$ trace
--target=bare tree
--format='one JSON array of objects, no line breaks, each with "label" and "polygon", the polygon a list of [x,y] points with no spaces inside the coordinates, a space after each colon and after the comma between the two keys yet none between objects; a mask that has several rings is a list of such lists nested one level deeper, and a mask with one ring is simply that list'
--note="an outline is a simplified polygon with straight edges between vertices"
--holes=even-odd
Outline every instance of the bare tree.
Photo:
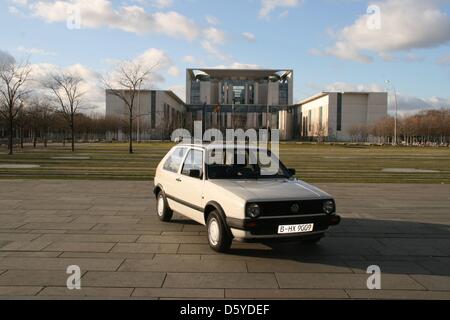
[{"label": "bare tree", "polygon": [[44,84],[44,86],[51,91],[55,98],[60,111],[68,124],[71,132],[71,149],[73,153],[75,150],[75,116],[82,104],[82,98],[84,94],[80,88],[83,82],[82,78],[69,72],[63,72],[60,74],[49,75],[48,79]]},{"label": "bare tree", "polygon": [[23,107],[23,101],[25,97],[29,92],[26,88],[26,83],[28,82],[31,71],[30,65],[26,62],[21,64],[11,63],[4,63],[0,65],[0,115],[4,118],[8,128],[8,144],[9,154],[13,155],[13,142],[15,121],[20,112]]},{"label": "bare tree", "polygon": [[160,63],[157,63],[150,67],[144,65],[136,62],[127,62],[120,65],[115,71],[113,77],[112,75],[113,80],[103,79],[104,86],[108,92],[119,98],[124,104],[125,112],[127,116],[128,122],[129,148],[129,153],[133,154],[133,124],[134,120],[141,116],[143,116],[135,112],[136,103],[141,87],[147,83],[153,70]]},{"label": "bare tree", "polygon": [[36,148],[38,136],[43,141],[44,147],[47,147],[47,137],[49,129],[50,121],[52,114],[52,108],[50,103],[45,98],[40,96],[36,96],[31,99],[26,110],[26,113],[29,124],[28,124],[32,134],[34,148]]}]

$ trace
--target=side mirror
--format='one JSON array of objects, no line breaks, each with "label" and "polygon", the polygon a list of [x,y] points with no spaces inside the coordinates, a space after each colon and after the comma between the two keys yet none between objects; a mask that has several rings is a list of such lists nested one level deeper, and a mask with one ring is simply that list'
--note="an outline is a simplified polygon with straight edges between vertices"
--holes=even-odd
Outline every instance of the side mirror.
[{"label": "side mirror", "polygon": [[296,170],[294,169],[288,169],[288,173],[289,172],[291,176],[295,176],[296,174]]},{"label": "side mirror", "polygon": [[194,169],[193,169],[189,171],[189,176],[193,178],[197,178],[199,179],[201,178],[201,174],[200,170]]}]

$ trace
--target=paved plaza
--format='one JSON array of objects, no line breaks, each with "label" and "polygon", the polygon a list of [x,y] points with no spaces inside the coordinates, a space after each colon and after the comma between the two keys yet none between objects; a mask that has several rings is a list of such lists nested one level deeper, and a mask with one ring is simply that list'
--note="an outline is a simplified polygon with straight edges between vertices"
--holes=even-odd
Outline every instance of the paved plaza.
[{"label": "paved plaza", "polygon": [[[230,254],[217,254],[208,247],[204,227],[176,215],[172,223],[162,223],[156,217],[151,182],[16,180],[1,180],[0,185],[0,298],[122,298],[155,299],[185,298],[192,299],[221,299],[225,298],[264,299],[268,298],[285,299],[355,299],[378,298],[450,299],[450,185],[344,184],[323,184],[319,186],[336,197],[339,212],[343,217],[342,224],[329,232],[328,236],[317,247],[293,243],[265,244],[233,243]],[[66,286],[66,267],[77,264],[81,269],[81,290],[69,290]],[[381,290],[368,290],[366,283],[369,276],[366,272],[369,265],[377,265],[382,269]]]}]

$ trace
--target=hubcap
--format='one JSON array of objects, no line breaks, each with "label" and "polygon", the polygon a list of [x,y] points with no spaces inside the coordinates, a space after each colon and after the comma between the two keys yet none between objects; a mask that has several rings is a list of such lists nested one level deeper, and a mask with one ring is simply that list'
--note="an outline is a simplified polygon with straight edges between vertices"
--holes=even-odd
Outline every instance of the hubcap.
[{"label": "hubcap", "polygon": [[158,198],[157,208],[157,212],[159,216],[162,216],[164,211],[164,200],[162,195],[161,194]]},{"label": "hubcap", "polygon": [[215,246],[218,244],[220,236],[220,230],[219,225],[216,219],[214,218],[210,220],[208,231],[209,240],[212,245]]}]

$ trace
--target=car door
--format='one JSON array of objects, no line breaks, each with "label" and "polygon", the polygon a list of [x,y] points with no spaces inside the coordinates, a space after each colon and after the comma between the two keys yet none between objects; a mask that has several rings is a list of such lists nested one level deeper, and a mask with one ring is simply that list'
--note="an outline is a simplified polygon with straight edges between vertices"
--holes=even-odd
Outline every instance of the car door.
[{"label": "car door", "polygon": [[[204,176],[204,151],[199,148],[191,148],[188,152],[185,158],[178,177],[176,191],[179,201],[183,207],[182,213],[188,217],[200,223],[204,224],[203,209],[204,205],[203,200]],[[200,170],[200,177],[191,177],[190,174],[191,170]]]},{"label": "car door", "polygon": [[183,161],[188,151],[188,147],[179,147],[175,148],[164,163],[162,169],[159,173],[159,182],[162,186],[166,195],[167,200],[170,208],[177,211],[179,208],[178,203],[173,200],[177,193],[179,174]]}]

